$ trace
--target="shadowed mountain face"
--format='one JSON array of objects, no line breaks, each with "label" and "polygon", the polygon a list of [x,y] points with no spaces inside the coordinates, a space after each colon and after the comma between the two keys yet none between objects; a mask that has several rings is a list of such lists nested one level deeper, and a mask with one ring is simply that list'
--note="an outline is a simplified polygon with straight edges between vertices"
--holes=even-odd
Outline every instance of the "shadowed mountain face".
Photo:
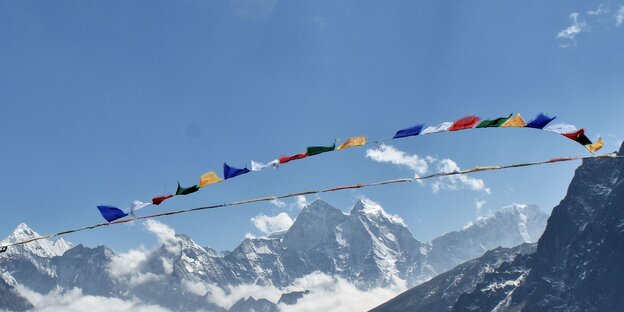
[{"label": "shadowed mountain face", "polygon": [[20,295],[17,292],[13,287],[4,281],[4,279],[0,278],[0,309],[4,309],[12,311],[24,311],[32,308],[33,307],[31,303]]},{"label": "shadowed mountain face", "polygon": [[[114,270],[121,257],[105,246],[90,248],[79,245],[75,247],[64,241],[41,240],[39,244],[17,249],[2,257],[11,256],[1,270],[20,284],[40,293],[81,288],[82,294],[125,299],[138,298],[144,303],[160,305],[175,310],[207,309],[213,311],[225,310],[209,302],[208,288],[251,284],[271,286],[282,289],[292,285],[295,280],[317,272],[344,279],[363,289],[400,285],[415,286],[458,264],[481,255],[489,249],[501,246],[510,247],[533,240],[543,229],[546,215],[535,206],[513,205],[503,208],[493,216],[479,220],[462,230],[446,234],[426,244],[415,240],[400,217],[389,214],[377,203],[362,198],[348,214],[319,199],[303,209],[289,230],[264,237],[246,239],[232,251],[219,253],[211,249],[199,246],[189,236],[178,234],[170,242],[152,251],[143,251],[145,257],[128,264],[133,270]],[[254,306],[259,309],[275,309],[274,304],[260,298],[241,298],[234,307],[238,309]],[[8,241],[39,235],[22,223]],[[309,294],[302,289],[300,298]]]},{"label": "shadowed mountain face", "polygon": [[[434,299],[423,302],[417,298],[424,289],[433,289],[436,279],[423,284],[378,307],[377,311],[420,311],[427,303],[438,307],[429,311],[624,311],[624,297],[621,292],[624,287],[624,269],[621,264],[624,257],[624,182],[624,160],[587,159],[576,171],[565,198],[555,207],[534,253],[519,255],[493,268],[482,276],[476,286],[464,289],[457,295],[458,286],[450,289],[438,290],[428,295]],[[476,261],[486,261],[487,254]],[[620,150],[620,156],[624,151],[624,145]]]}]

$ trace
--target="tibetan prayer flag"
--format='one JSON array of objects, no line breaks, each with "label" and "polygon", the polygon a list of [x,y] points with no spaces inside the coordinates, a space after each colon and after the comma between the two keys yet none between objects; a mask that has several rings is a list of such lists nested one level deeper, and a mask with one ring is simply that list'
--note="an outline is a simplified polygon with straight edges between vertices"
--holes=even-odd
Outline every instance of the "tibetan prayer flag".
[{"label": "tibetan prayer flag", "polygon": [[434,133],[441,132],[449,131],[449,129],[453,124],[453,122],[444,122],[436,126],[429,126],[422,131],[421,134],[422,135],[430,134]]},{"label": "tibetan prayer flag", "polygon": [[225,162],[223,165],[224,177],[226,180],[240,175],[245,174],[250,172],[250,170],[246,168],[238,168],[232,167],[226,164]]},{"label": "tibetan prayer flag", "polygon": [[576,137],[575,141],[584,146],[591,145],[592,143],[590,139],[583,133],[582,133]]},{"label": "tibetan prayer flag", "polygon": [[589,145],[584,146],[592,153],[594,153],[601,149],[604,145],[604,142],[602,138],[598,138],[597,142]]},{"label": "tibetan prayer flag", "polygon": [[204,174],[200,177],[200,181],[199,186],[200,188],[204,187],[208,185],[214,184],[222,181],[223,180],[219,177],[217,175],[214,171],[211,171]]},{"label": "tibetan prayer flag", "polygon": [[300,153],[302,154],[298,154],[290,156],[283,156],[278,158],[280,164],[282,164],[295,160],[304,158],[308,156],[306,153]]},{"label": "tibetan prayer flag", "polygon": [[577,129],[574,125],[566,124],[557,124],[549,126],[548,126],[544,128],[544,130],[553,132],[561,134],[566,133],[571,133],[577,131]]},{"label": "tibetan prayer flag", "polygon": [[180,186],[179,182],[177,188],[175,195],[187,195],[195,192],[199,190],[199,189],[198,185],[194,185],[190,187],[185,188]]},{"label": "tibetan prayer flag", "polygon": [[136,200],[133,200],[131,206],[131,211],[133,212],[144,208],[148,206],[152,205],[152,203],[148,203]]},{"label": "tibetan prayer flag", "polygon": [[473,128],[478,122],[479,122],[480,118],[476,116],[468,116],[455,121],[448,129],[448,131],[456,131]]},{"label": "tibetan prayer flag", "polygon": [[270,162],[265,164],[253,161],[251,161],[251,170],[254,171],[259,171],[269,167],[274,168],[278,168],[279,164],[279,160],[274,160]]},{"label": "tibetan prayer flag", "polygon": [[118,208],[110,206],[97,206],[102,216],[109,222],[111,222],[124,217],[128,216],[128,214]]},{"label": "tibetan prayer flag", "polygon": [[359,146],[366,144],[367,139],[364,135],[360,137],[352,137],[346,140],[346,141],[336,148],[336,150],[341,150],[352,147]]},{"label": "tibetan prayer flag", "polygon": [[334,151],[336,147],[334,143],[332,146],[311,146],[307,147],[307,152],[305,153],[309,156],[312,156],[327,152]]},{"label": "tibetan prayer flag", "polygon": [[419,134],[424,126],[424,125],[420,124],[422,125],[418,125],[408,128],[397,131],[393,138],[393,139],[406,137],[411,136],[415,136]]},{"label": "tibetan prayer flag", "polygon": [[[584,136],[584,129],[583,129],[576,130],[578,131],[567,133],[562,133],[560,134],[572,140],[577,141],[582,136]],[[591,142],[588,143],[591,144]]]},{"label": "tibetan prayer flag", "polygon": [[537,117],[529,122],[525,127],[540,129],[542,129],[549,123],[557,117],[550,117],[542,113],[540,113]]},{"label": "tibetan prayer flag", "polygon": [[526,123],[519,113],[514,116],[510,118],[504,123],[500,126],[503,127],[523,127],[527,124]]},{"label": "tibetan prayer flag", "polygon": [[159,196],[155,197],[152,199],[152,203],[155,205],[159,205],[164,201],[174,196],[174,195],[169,194],[167,195]]},{"label": "tibetan prayer flag", "polygon": [[499,127],[510,119],[512,115],[511,114],[507,117],[503,117],[489,120],[484,120],[479,123],[475,128],[480,128],[495,127]]}]

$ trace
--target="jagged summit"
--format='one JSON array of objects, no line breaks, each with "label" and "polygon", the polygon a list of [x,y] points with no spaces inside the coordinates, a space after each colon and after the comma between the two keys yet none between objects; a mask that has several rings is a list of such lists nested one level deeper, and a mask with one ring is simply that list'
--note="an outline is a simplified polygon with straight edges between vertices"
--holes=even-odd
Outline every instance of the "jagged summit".
[{"label": "jagged summit", "polygon": [[[48,258],[61,255],[66,251],[72,248],[74,245],[66,241],[62,238],[56,239],[58,240],[44,239],[22,245],[19,245],[9,249],[6,253],[20,253],[20,251],[27,251],[30,253],[40,257]],[[39,237],[40,235],[32,229],[25,223],[20,223],[8,237],[0,242],[2,244],[14,243],[35,237]]]},{"label": "jagged summit", "polygon": [[370,217],[377,218],[386,219],[395,224],[401,225],[407,227],[402,218],[398,216],[387,213],[381,205],[367,198],[360,198],[355,204],[351,211],[350,215],[362,214]]}]

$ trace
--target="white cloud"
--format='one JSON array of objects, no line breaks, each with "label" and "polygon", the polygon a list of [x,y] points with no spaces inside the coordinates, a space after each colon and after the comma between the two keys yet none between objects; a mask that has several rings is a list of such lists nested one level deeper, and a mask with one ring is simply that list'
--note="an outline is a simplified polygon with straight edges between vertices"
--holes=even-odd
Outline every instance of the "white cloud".
[{"label": "white cloud", "polygon": [[303,209],[304,208],[309,204],[306,197],[304,195],[300,195],[296,197],[296,204],[299,209]]},{"label": "white cloud", "polygon": [[163,223],[150,219],[144,222],[146,229],[156,235],[158,239],[159,243],[165,245],[167,251],[173,254],[180,254],[181,248],[179,241],[175,236],[175,230],[167,225]]},{"label": "white cloud", "polygon": [[481,216],[481,209],[487,202],[484,200],[475,200],[475,205],[477,216]]},{"label": "white cloud", "polygon": [[[433,193],[443,189],[457,190],[460,188],[466,187],[474,191],[482,191],[488,194],[492,194],[490,188],[485,187],[484,181],[480,179],[470,177],[464,174],[441,177],[437,181],[432,184]],[[461,171],[460,167],[451,159],[443,159],[438,162],[439,171],[448,173]]]},{"label": "white cloud", "polygon": [[255,227],[263,233],[267,234],[288,229],[293,223],[293,221],[287,213],[283,212],[275,216],[269,216],[262,214],[257,215],[256,217],[252,217],[251,220]]},{"label": "white cloud", "polygon": [[293,311],[367,311],[394,297],[406,289],[402,282],[400,286],[396,286],[385,288],[375,288],[367,291],[361,290],[346,280],[338,277],[333,277],[323,273],[315,272],[294,281],[293,287],[289,287],[290,291],[301,290],[308,290],[311,292],[302,298],[294,305],[279,304],[280,311],[286,312]]},{"label": "white cloud", "polygon": [[16,288],[20,294],[30,301],[35,308],[28,311],[39,312],[54,312],[58,311],[73,312],[81,312],[85,311],[94,312],[123,312],[127,311],[150,312],[162,312],[171,311],[162,307],[143,303],[137,299],[125,300],[114,298],[87,295],[83,295],[81,289],[75,288],[62,294],[53,292],[43,295],[28,289],[18,284]]},{"label": "white cloud", "polygon": [[229,309],[235,303],[242,298],[246,298],[252,296],[257,299],[263,298],[275,303],[278,301],[282,293],[282,291],[272,286],[264,286],[252,284],[248,284],[236,286],[227,286],[226,289],[221,288],[216,285],[208,283],[204,283],[199,281],[192,281],[184,280],[181,285],[188,291],[199,296],[206,296],[208,301],[225,309]]},{"label": "white cloud", "polygon": [[137,273],[131,276],[129,280],[129,285],[133,287],[144,283],[151,282],[155,282],[163,279],[165,277],[150,272],[144,273],[137,272]]},{"label": "white cloud", "polygon": [[279,208],[283,208],[287,206],[287,205],[284,201],[277,199],[273,199],[275,200],[271,200],[270,203]]},{"label": "white cloud", "polygon": [[575,43],[576,36],[584,30],[587,25],[583,22],[579,21],[579,12],[574,12],[569,15],[569,17],[572,21],[572,25],[571,25],[566,28],[562,30],[557,34],[557,38],[567,41],[560,46],[564,47],[569,47],[570,45]]},{"label": "white cloud", "polygon": [[622,5],[619,9],[616,14],[616,26],[618,27],[624,24],[624,5]]},{"label": "white cloud", "polygon": [[366,157],[370,158],[375,161],[383,163],[385,162],[406,167],[413,171],[417,177],[425,174],[428,170],[428,165],[426,160],[415,154],[411,155],[397,149],[390,145],[381,144],[378,148],[370,149],[366,150]]},{"label": "white cloud", "polygon": [[228,310],[232,305],[242,298],[246,298],[252,296],[257,299],[264,298],[276,304],[282,293],[296,291],[308,290],[311,292],[305,295],[294,305],[278,304],[279,311],[366,311],[394,297],[406,289],[404,281],[399,280],[396,285],[384,288],[376,288],[369,290],[358,289],[355,285],[342,278],[332,276],[319,272],[315,272],[297,279],[291,285],[282,290],[270,285],[265,286],[250,284],[235,286],[229,286],[224,289],[213,284],[196,281],[183,280],[182,287],[186,290],[198,296],[206,296],[208,301]]},{"label": "white cloud", "polygon": [[599,16],[604,14],[608,12],[608,10],[606,9],[604,4],[600,4],[595,10],[591,10],[587,11],[587,14],[591,16]]},{"label": "white cloud", "polygon": [[108,266],[108,271],[111,276],[115,277],[119,277],[127,275],[134,274],[144,264],[148,257],[149,253],[141,247],[137,249],[131,250],[127,252],[116,255],[111,258],[111,261]]},{"label": "white cloud", "polygon": [[[378,162],[385,162],[406,167],[415,172],[415,177],[419,177],[428,173],[431,166],[437,166],[439,172],[457,172],[461,171],[460,167],[451,159],[439,159],[433,156],[429,156],[421,157],[415,154],[410,155],[391,146],[383,144],[377,148],[367,150],[366,157]],[[434,193],[444,190],[458,190],[462,188],[467,188],[474,191],[482,191],[490,194],[491,190],[485,186],[484,180],[473,178],[464,174],[442,177],[432,182],[431,186]],[[422,179],[418,181],[422,183]]]}]

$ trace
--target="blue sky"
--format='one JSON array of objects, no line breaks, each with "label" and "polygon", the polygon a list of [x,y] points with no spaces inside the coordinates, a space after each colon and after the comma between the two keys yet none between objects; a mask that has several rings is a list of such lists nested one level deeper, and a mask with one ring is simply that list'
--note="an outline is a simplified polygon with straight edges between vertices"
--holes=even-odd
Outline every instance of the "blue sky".
[{"label": "blue sky", "polygon": [[[473,114],[488,118],[519,112],[528,119],[543,111],[558,116],[558,120],[587,128],[589,137],[604,136],[607,151],[616,150],[624,134],[621,118],[624,112],[624,2],[612,1],[426,2],[230,0],[222,1],[0,1],[0,192],[2,199],[1,238],[23,221],[42,234],[102,222],[95,206],[101,204],[125,206],[135,199],[147,200],[164,192],[174,192],[176,181],[191,186],[204,171],[220,170],[223,162],[242,167],[251,160],[269,161],[279,156],[303,152],[307,145],[329,145],[334,139],[365,134],[372,140],[391,137],[396,130],[420,123],[435,124]],[[481,215],[515,202],[537,204],[548,212],[563,196],[577,163],[475,174],[491,192],[463,187],[433,191],[433,181],[326,195],[321,197],[346,212],[361,195],[381,203],[387,211],[402,216],[417,240],[426,241],[478,218],[476,203],[482,203]],[[415,175],[408,167],[376,162],[367,157],[365,147],[311,157],[273,170],[242,176],[143,211],[149,213],[333,186]],[[552,157],[587,155],[581,146],[554,134],[523,129],[488,129],[391,141],[392,148],[412,156],[450,159],[461,167],[540,160]],[[295,219],[299,209],[294,199],[281,208],[268,202],[159,219],[203,244],[217,249],[233,249],[247,233],[262,235],[250,220],[260,215],[271,217],[283,212]],[[122,251],[154,240],[140,225],[124,225],[68,236],[67,240],[92,246],[105,244]],[[439,163],[433,162],[429,169],[435,172]]]}]

